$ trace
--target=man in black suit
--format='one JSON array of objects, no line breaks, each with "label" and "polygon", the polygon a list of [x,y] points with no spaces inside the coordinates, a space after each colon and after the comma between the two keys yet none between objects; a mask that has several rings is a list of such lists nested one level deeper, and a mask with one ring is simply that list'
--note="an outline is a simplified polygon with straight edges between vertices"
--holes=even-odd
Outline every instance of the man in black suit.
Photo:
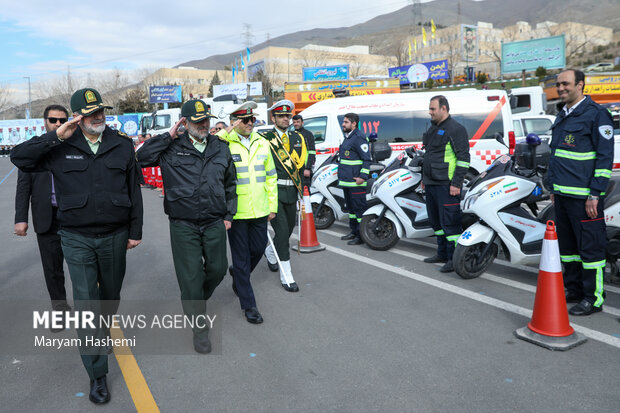
[{"label": "man in black suit", "polygon": [[[15,203],[15,224],[14,231],[17,236],[27,236],[29,203],[32,205],[32,219],[37,238],[45,278],[53,309],[60,311],[68,311],[72,308],[66,302],[65,280],[63,268],[63,256],[56,217],[57,207],[51,172],[26,173],[19,170],[18,175]],[[49,105],[44,112],[44,121],[47,132],[55,131],[68,120],[68,111],[61,105]],[[51,328],[52,333],[64,330]]]}]

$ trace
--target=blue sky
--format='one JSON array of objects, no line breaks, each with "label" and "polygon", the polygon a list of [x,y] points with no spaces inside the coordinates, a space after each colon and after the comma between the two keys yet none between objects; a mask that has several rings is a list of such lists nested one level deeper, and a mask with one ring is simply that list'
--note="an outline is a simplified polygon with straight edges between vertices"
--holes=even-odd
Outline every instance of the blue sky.
[{"label": "blue sky", "polygon": [[0,67],[0,85],[14,90],[14,100],[20,103],[27,99],[27,81],[23,76],[29,76],[34,86],[38,82],[49,82],[66,73],[68,66],[73,74],[95,76],[103,71],[114,69],[127,70],[128,77],[136,76],[136,69],[170,67],[186,61],[239,50],[244,47],[243,31],[245,22],[251,25],[255,44],[263,42],[268,36],[273,37],[292,32],[320,27],[343,27],[363,22],[378,15],[395,11],[409,4],[409,0],[312,0],[312,6],[299,10],[292,2],[288,4],[273,0],[245,2],[235,10],[220,1],[211,0],[182,2],[173,2],[160,0],[142,1],[107,0],[103,2],[86,1],[71,3],[42,0],[0,0],[0,53],[3,63]]}]

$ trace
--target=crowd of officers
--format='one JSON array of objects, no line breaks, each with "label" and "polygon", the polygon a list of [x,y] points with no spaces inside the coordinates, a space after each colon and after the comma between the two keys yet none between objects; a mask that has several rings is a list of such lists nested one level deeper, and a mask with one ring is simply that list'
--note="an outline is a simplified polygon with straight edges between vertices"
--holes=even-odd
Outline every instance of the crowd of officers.
[{"label": "crowd of officers", "polygon": [[[16,146],[11,153],[11,160],[20,169],[16,202],[15,234],[26,235],[30,199],[37,235],[47,284],[54,310],[68,310],[62,268],[63,254],[72,280],[75,309],[110,315],[116,313],[125,271],[126,251],[139,245],[142,238],[141,168],[160,166],[165,193],[164,210],[168,216],[173,261],[185,315],[197,317],[206,313],[207,301],[228,272],[233,277],[233,288],[248,323],[263,323],[249,276],[265,254],[270,270],[280,273],[281,286],[288,292],[300,291],[291,267],[289,240],[295,226],[303,185],[309,185],[315,160],[314,139],[289,100],[281,100],[268,109],[275,128],[262,135],[254,131],[256,102],[247,101],[230,112],[230,126],[219,121],[217,130],[210,129],[211,112],[203,100],[192,99],[182,104],[182,117],[168,132],[146,139],[136,151],[129,137],[106,126],[103,101],[97,91],[89,87],[75,92],[71,99],[72,120],[62,106],[51,106],[44,114],[47,133]],[[613,131],[610,114],[583,94],[584,75],[577,70],[565,70],[558,77],[558,92],[566,107],[553,125],[552,152],[549,174],[555,204],[562,262],[565,266],[566,301],[578,303],[569,311],[574,315],[586,315],[601,311],[604,297],[602,274],[605,263],[605,228],[603,202],[613,159]],[[437,253],[424,262],[442,263],[441,272],[453,272],[452,255],[461,230],[460,199],[462,183],[470,161],[468,136],[465,128],[449,116],[449,101],[439,94],[430,100],[429,109],[432,125],[424,135],[423,181],[429,218],[437,239]],[[359,116],[348,112],[342,122],[344,138],[339,150],[338,186],[343,187],[351,232],[341,238],[353,245],[362,244],[358,224],[363,216],[371,156],[368,140],[359,129]],[[90,379],[90,401],[105,404],[110,398],[106,380],[108,348],[80,352]],[[202,354],[211,352],[208,327],[193,328],[194,350]],[[78,336],[106,337],[110,332],[102,329],[78,329]],[[231,246],[232,266],[228,266],[226,238]],[[268,231],[269,222],[275,235],[272,239]]]}]

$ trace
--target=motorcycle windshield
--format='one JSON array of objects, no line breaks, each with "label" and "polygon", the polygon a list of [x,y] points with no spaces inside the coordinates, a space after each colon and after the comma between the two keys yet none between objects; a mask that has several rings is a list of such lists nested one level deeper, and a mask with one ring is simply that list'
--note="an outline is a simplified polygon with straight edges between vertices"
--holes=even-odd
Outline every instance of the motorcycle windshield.
[{"label": "motorcycle windshield", "polygon": [[513,166],[513,161],[507,154],[495,160],[485,171],[484,171],[475,178],[472,182],[470,191],[480,184],[491,179],[510,174]]}]

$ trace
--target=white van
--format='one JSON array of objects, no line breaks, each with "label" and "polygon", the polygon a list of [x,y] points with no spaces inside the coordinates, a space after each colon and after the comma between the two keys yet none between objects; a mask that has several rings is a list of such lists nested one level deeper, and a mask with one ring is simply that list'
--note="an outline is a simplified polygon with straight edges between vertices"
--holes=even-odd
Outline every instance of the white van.
[{"label": "white van", "polygon": [[315,166],[320,165],[325,158],[337,151],[343,139],[341,124],[345,114],[351,112],[358,114],[360,118],[360,128],[366,136],[373,132],[377,133],[379,141],[388,141],[393,151],[392,157],[397,156],[399,152],[413,145],[421,146],[423,134],[431,125],[428,110],[431,97],[442,94],[447,98],[450,106],[450,115],[467,129],[470,141],[471,160],[470,165],[471,172],[475,174],[483,171],[499,156],[514,150],[515,138],[509,102],[505,90],[470,90],[354,96],[324,100],[314,104],[300,113],[304,119],[304,127],[315,135],[317,159]]}]

